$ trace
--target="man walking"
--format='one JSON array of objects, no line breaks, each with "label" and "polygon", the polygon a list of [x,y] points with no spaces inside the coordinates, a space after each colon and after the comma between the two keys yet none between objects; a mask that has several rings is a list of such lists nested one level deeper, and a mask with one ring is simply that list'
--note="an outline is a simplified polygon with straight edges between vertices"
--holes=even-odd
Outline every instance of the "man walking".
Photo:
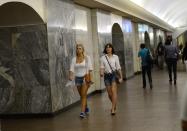
[{"label": "man walking", "polygon": [[174,75],[174,83],[176,86],[177,74],[177,61],[179,54],[179,52],[177,46],[173,43],[172,42],[172,37],[170,36],[168,36],[165,44],[165,58],[168,69],[169,79],[170,84],[172,84],[172,79],[173,81],[172,76],[172,71]]},{"label": "man walking", "polygon": [[140,46],[140,50],[138,54],[138,57],[141,57],[142,73],[143,85],[144,90],[146,87],[146,73],[148,76],[150,86],[151,90],[153,88],[152,83],[151,68],[152,67],[151,62],[150,64],[147,60],[148,56],[149,58],[150,52],[146,47],[145,49],[145,45],[143,42]]}]

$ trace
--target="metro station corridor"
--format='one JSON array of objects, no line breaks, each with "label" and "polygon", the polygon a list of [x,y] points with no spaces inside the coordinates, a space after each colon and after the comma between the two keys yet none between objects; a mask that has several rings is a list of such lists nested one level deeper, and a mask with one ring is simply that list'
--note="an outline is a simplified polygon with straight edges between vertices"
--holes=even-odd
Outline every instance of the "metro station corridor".
[{"label": "metro station corridor", "polygon": [[178,72],[178,78],[176,86],[169,84],[167,70],[159,70],[155,69],[152,74],[153,74],[153,87],[152,91],[148,86],[145,90],[142,87],[142,82],[141,75],[136,75],[132,78],[123,82],[120,86],[118,92],[118,100],[117,113],[114,117],[110,115],[110,103],[106,91],[96,94],[89,96],[88,101],[91,111],[89,115],[86,119],[79,119],[78,113],[80,110],[80,103],[76,104],[69,109],[51,118],[15,119],[3,119],[1,125],[2,123],[2,131],[181,131],[180,120],[180,104],[183,91],[187,84],[186,77],[187,79],[187,72]]},{"label": "metro station corridor", "polygon": [[[183,131],[187,131],[187,14],[187,0],[95,0],[0,0],[0,106],[0,131]],[[150,70],[152,65],[155,66],[152,73],[153,81],[153,89],[151,90],[148,83],[146,89],[143,89],[142,74],[147,73],[151,84]],[[124,82],[119,85],[118,94],[118,99],[117,114],[112,117],[111,113],[115,114],[116,91],[115,82],[117,70],[120,75],[118,82]],[[178,71],[177,83],[170,85],[166,65],[170,70],[173,66],[174,75]],[[86,101],[88,93],[88,105],[90,109],[90,115],[86,116],[88,110]],[[106,61],[107,55],[113,59],[112,63]],[[176,75],[169,79],[176,81]],[[90,76],[88,82],[86,76]],[[91,84],[89,90],[87,84]],[[109,100],[108,93],[113,104]],[[111,79],[105,78],[113,76]],[[186,97],[182,97],[184,92]],[[107,88],[110,92],[106,92]]]}]

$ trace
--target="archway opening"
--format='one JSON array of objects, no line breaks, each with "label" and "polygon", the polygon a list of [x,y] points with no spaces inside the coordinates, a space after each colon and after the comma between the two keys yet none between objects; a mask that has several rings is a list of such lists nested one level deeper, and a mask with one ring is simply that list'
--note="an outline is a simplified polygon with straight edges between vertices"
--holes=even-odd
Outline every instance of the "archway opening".
[{"label": "archway opening", "polygon": [[9,2],[0,6],[0,27],[15,26],[31,25],[36,24],[42,24],[45,22],[42,19],[35,10],[31,7],[21,2]]},{"label": "archway opening", "polygon": [[150,39],[149,35],[147,31],[146,30],[144,35],[144,39],[146,47],[147,48],[151,49],[149,48],[151,48]]},{"label": "archway opening", "polygon": [[124,48],[125,50],[124,45],[124,38],[122,30],[119,24],[118,23],[114,23],[112,27],[112,43],[114,47],[116,55],[118,55],[120,63],[122,70],[123,78],[125,79],[126,77],[126,75],[125,68],[126,70],[125,65],[125,53]]}]

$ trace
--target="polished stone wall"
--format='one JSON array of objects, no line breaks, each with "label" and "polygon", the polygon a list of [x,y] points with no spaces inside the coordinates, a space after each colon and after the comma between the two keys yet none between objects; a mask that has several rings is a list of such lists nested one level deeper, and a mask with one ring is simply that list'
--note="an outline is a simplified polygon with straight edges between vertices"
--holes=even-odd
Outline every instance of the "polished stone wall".
[{"label": "polished stone wall", "polygon": [[92,9],[91,12],[91,16],[92,32],[92,36],[93,50],[93,54],[94,62],[93,60],[94,72],[94,80],[95,90],[100,90],[104,89],[104,85],[103,80],[104,79],[100,78],[100,50],[98,50],[99,46],[98,41],[99,40],[98,35],[97,17],[97,11],[99,10],[95,9]]},{"label": "polished stone wall", "polygon": [[134,62],[133,60],[134,64],[134,73],[136,73],[142,70],[140,69],[141,67],[141,63],[139,62],[140,60],[138,56],[138,53],[140,49],[139,39],[137,38],[139,38],[138,25],[137,23],[133,23],[132,21],[133,33],[132,31],[133,35],[133,56]]},{"label": "polished stone wall", "polygon": [[100,53],[99,53],[101,57],[103,54],[104,46],[108,43],[112,43],[112,37],[111,30],[112,32],[111,27],[112,27],[111,22],[111,14],[109,12],[101,11],[103,10],[98,10],[97,13],[97,24],[98,38],[98,42],[99,46],[98,49]]},{"label": "polished stone wall", "polygon": [[[104,46],[108,43],[112,43],[112,39],[111,26],[111,17],[109,12],[106,12],[101,10],[97,10],[96,14],[97,24],[97,31],[98,39],[97,43],[98,43],[97,49],[99,54],[99,59],[97,56],[96,58],[98,62],[99,64],[100,62],[100,58],[103,54]],[[100,90],[104,89],[105,88],[104,83],[104,82],[103,78],[98,77],[99,80],[97,81],[100,81]],[[98,67],[97,72],[98,72],[98,76],[100,76],[99,73],[100,65],[96,66]]]},{"label": "polished stone wall", "polygon": [[20,114],[25,113],[23,114],[32,113],[47,113],[51,111],[50,91],[49,70],[49,66],[48,61],[49,59],[48,54],[48,50],[46,29],[46,25],[35,25],[31,26],[26,26],[6,28],[0,28],[0,114]]},{"label": "polished stone wall", "polygon": [[124,53],[125,51],[125,60],[126,64],[125,62],[126,72],[126,78],[128,78],[134,75],[133,57],[133,36],[134,38],[133,29],[133,25],[131,21],[127,19],[123,18],[122,22],[122,26],[124,38],[125,48]]},{"label": "polished stone wall", "polygon": [[48,0],[47,14],[48,14],[47,18],[48,18],[47,24],[48,34],[49,57],[49,63],[50,77],[51,87],[52,107],[52,111],[54,112],[59,110],[79,100],[79,98],[77,90],[75,86],[69,87],[65,86],[68,80],[68,74],[71,61],[75,53],[75,31],[73,28],[75,24],[75,16],[74,9],[75,9],[73,4],[72,1],[68,0],[52,0],[54,1]]},{"label": "polished stone wall", "polygon": [[75,38],[77,43],[80,43],[84,45],[85,53],[85,54],[90,56],[92,63],[93,67],[93,71],[92,72],[94,84],[89,87],[88,93],[95,91],[96,83],[95,77],[99,77],[95,75],[95,69],[98,68],[94,66],[95,61],[94,57],[94,53],[95,47],[93,44],[92,37],[92,28],[91,13],[91,9],[84,7],[76,5],[75,6],[75,28],[74,26],[75,34]]}]

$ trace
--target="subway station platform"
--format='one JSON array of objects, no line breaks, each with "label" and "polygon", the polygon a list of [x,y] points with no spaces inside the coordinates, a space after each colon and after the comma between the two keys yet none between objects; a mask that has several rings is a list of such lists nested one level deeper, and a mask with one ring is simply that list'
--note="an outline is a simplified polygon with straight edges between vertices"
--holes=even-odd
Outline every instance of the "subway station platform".
[{"label": "subway station platform", "polygon": [[2,125],[2,131],[181,131],[180,122],[180,104],[184,88],[187,88],[187,82],[186,80],[187,76],[187,72],[178,72],[178,78],[176,86],[169,84],[168,75],[166,70],[155,70],[152,75],[153,77],[153,87],[152,91],[148,86],[145,90],[142,87],[142,82],[141,75],[137,75],[131,79],[127,80],[119,86],[118,93],[118,100],[117,113],[114,117],[110,115],[110,107],[111,107],[106,90],[105,92],[93,95],[88,98],[88,103],[91,111],[88,117],[84,119],[79,119],[80,106],[81,105],[77,104],[68,110],[54,117],[50,118],[11,119],[3,119],[1,123]]}]

